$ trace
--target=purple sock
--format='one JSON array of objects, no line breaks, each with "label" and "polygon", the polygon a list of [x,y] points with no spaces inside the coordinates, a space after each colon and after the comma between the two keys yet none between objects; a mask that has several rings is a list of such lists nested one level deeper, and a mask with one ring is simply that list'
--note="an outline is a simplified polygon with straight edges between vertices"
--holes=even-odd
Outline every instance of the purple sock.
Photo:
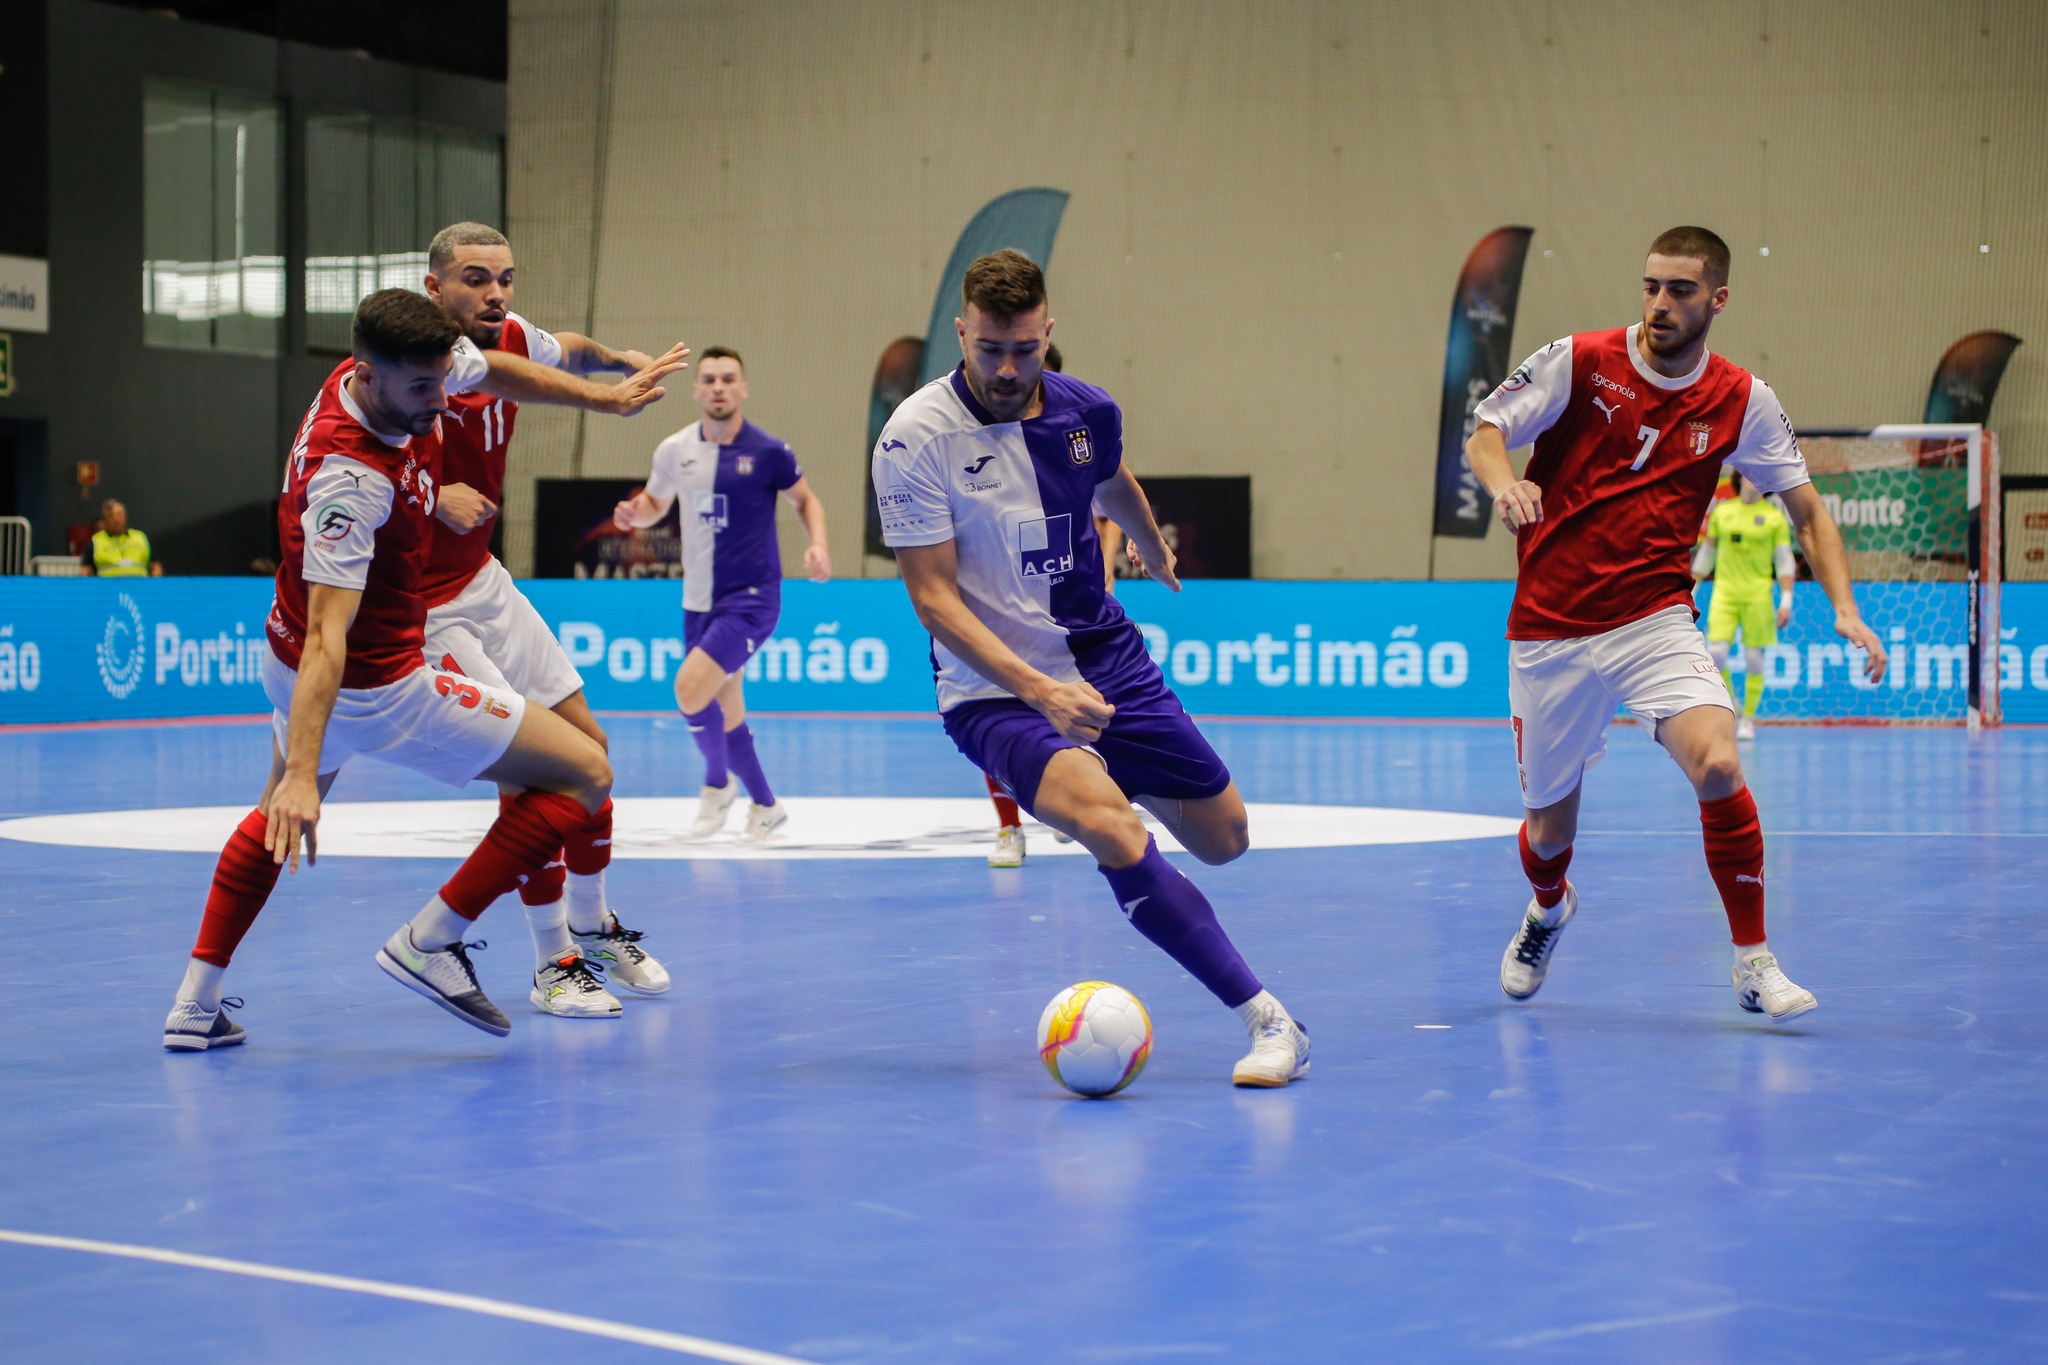
[{"label": "purple sock", "polygon": [[708,787],[725,787],[729,781],[728,760],[728,742],[721,705],[715,698],[700,712],[685,715],[688,728],[706,762],[706,771],[703,784]]},{"label": "purple sock", "polygon": [[1170,864],[1157,849],[1156,841],[1148,837],[1145,854],[1137,864],[1120,870],[1098,865],[1130,922],[1141,934],[1156,944],[1228,1006],[1234,1008],[1258,994],[1262,987],[1224,932],[1207,898],[1189,879]]},{"label": "purple sock", "polygon": [[772,805],[775,798],[759,762],[752,733],[744,721],[726,734],[730,767],[743,784],[753,802],[762,806]]}]

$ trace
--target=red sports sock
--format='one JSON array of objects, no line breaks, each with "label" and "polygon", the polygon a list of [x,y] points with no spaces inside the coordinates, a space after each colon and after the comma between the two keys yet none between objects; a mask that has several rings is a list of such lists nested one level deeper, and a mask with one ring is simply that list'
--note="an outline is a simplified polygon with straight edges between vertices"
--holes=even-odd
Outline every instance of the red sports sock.
[{"label": "red sports sock", "polygon": [[613,826],[613,806],[609,797],[566,842],[565,855],[568,871],[580,876],[594,875],[607,869],[610,860]]},{"label": "red sports sock", "polygon": [[264,844],[269,822],[261,810],[254,810],[235,828],[219,858],[192,957],[225,968],[230,964],[233,953],[261,911],[278,878],[281,868]]},{"label": "red sports sock", "polygon": [[1756,805],[1746,787],[1732,795],[1700,803],[1707,866],[1721,894],[1734,945],[1743,946],[1764,942],[1764,847]]},{"label": "red sports sock", "polygon": [[1004,791],[992,775],[985,774],[985,781],[999,818],[999,828],[1021,827],[1021,813],[1017,802]]},{"label": "red sports sock", "polygon": [[1573,857],[1573,848],[1569,845],[1559,853],[1547,859],[1538,858],[1528,841],[1526,821],[1518,833],[1521,860],[1526,876],[1531,883],[1538,906],[1547,910],[1553,908],[1563,900],[1566,881],[1566,872]]},{"label": "red sports sock", "polygon": [[565,796],[528,790],[502,803],[500,815],[471,855],[441,889],[441,900],[462,917],[475,921],[492,902],[552,862],[568,837],[592,818],[579,803]]},{"label": "red sports sock", "polygon": [[[522,875],[517,886],[522,903],[531,906],[542,906],[556,903],[563,899],[565,886],[565,861],[559,853],[538,871]],[[504,814],[511,806],[514,795],[500,791],[500,814]]]}]

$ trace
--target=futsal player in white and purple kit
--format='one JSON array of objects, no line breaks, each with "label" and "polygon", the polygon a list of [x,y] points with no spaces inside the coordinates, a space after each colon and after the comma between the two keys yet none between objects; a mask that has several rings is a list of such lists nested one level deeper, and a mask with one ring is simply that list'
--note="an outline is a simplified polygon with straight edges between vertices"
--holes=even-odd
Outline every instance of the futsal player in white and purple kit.
[{"label": "futsal player in white and purple kit", "polygon": [[1209,864],[1229,863],[1248,848],[1246,809],[1224,764],[1185,712],[1107,586],[1092,509],[1097,506],[1128,534],[1147,575],[1178,591],[1172,556],[1132,475],[1122,466],[1121,411],[1105,391],[1043,368],[1051,327],[1042,272],[1027,257],[1009,249],[978,258],[967,270],[957,331],[965,360],[960,369],[919,389],[894,412],[873,453],[873,479],[883,525],[920,619],[932,635],[938,704],[946,731],[966,757],[997,779],[1027,811],[1092,852],[1119,906],[1137,929],[1241,1016],[1253,1043],[1232,1074],[1238,1086],[1282,1087],[1308,1071],[1308,1036],[1245,964],[1200,890],[1164,858],[1130,803],[1143,803],[1194,856]]},{"label": "futsal player in white and purple kit", "polygon": [[681,498],[681,533],[684,563],[684,659],[675,683],[676,699],[707,765],[692,835],[704,838],[719,833],[742,786],[752,800],[742,839],[764,841],[789,819],[765,778],[746,719],[741,672],[779,620],[782,571],[776,528],[777,496],[789,499],[810,533],[803,566],[813,582],[831,577],[824,511],[788,445],[746,421],[742,410],[748,394],[742,359],[729,348],[713,346],[699,360],[693,390],[703,418],[664,440],[656,449],[647,487],[615,510],[615,523],[622,531],[654,524]]}]

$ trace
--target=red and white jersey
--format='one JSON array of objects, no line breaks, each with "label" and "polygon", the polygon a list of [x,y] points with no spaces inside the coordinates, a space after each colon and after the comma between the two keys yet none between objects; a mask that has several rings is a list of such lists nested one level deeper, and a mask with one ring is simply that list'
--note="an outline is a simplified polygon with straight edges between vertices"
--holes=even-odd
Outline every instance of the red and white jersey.
[{"label": "red and white jersey", "polygon": [[[432,527],[441,447],[437,436],[391,438],[372,431],[345,384],[356,362],[346,359],[328,376],[302,424],[289,459],[278,515],[282,554],[267,628],[271,649],[283,664],[298,669],[306,628],[309,583],[361,591],[361,603],[347,637],[342,688],[374,688],[394,683],[421,666],[426,605],[420,590],[420,576]],[[487,366],[479,350],[462,342],[447,382],[450,392],[471,387],[482,380]]]},{"label": "red and white jersey", "polygon": [[1722,357],[1707,353],[1693,373],[1674,379],[1657,374],[1640,358],[1633,327],[1561,338],[1531,357],[1476,408],[1475,417],[1500,429],[1509,448],[1536,445],[1525,477],[1542,489],[1543,520],[1519,532],[1517,585],[1506,636],[1517,641],[1593,636],[1693,598],[1689,559],[1725,460],[1765,493],[1779,493],[1810,480],[1790,422],[1769,385]]},{"label": "red and white jersey", "polygon": [[[518,411],[518,403],[473,392],[451,397],[449,410],[442,419],[441,484],[465,484],[502,507],[508,445]],[[490,558],[491,520],[464,534],[444,524],[435,525],[422,585],[429,608],[440,606],[458,596]],[[514,313],[507,313],[497,348],[560,369],[566,357],[558,339]]]}]

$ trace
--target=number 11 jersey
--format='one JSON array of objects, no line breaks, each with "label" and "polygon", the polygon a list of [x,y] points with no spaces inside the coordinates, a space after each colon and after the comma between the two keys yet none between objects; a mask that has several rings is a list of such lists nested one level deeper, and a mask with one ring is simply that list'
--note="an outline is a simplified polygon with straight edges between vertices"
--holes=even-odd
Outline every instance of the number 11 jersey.
[{"label": "number 11 jersey", "polygon": [[1690,556],[1724,461],[1767,495],[1811,481],[1788,419],[1769,385],[1723,357],[1707,353],[1692,374],[1672,379],[1652,371],[1635,347],[1639,326],[1575,335],[1553,342],[1515,370],[1475,411],[1475,418],[1499,427],[1509,448],[1536,446],[1524,477],[1542,489],[1543,520],[1519,532],[1517,584],[1506,635],[1513,640],[1569,639],[1600,634],[1691,599]]}]

